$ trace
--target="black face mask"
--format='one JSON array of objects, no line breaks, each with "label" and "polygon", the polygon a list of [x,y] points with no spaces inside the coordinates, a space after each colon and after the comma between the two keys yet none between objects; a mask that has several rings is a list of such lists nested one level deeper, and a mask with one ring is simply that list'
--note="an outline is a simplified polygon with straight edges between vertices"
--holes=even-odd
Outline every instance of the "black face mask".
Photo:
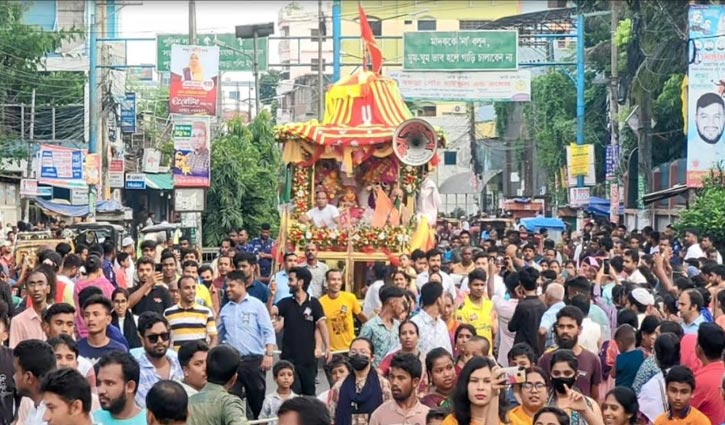
[{"label": "black face mask", "polygon": [[203,280],[202,282],[207,288],[211,287],[211,286],[213,282],[212,280]]},{"label": "black face mask", "polygon": [[358,371],[362,371],[364,369],[368,366],[370,362],[370,358],[360,355],[352,355],[349,359],[350,364],[354,370]]},{"label": "black face mask", "polygon": [[553,378],[552,376],[551,380],[552,386],[557,393],[565,394],[566,390],[563,385],[566,385],[570,389],[572,389],[576,381],[576,377],[572,377],[566,378],[562,377],[558,378]]}]

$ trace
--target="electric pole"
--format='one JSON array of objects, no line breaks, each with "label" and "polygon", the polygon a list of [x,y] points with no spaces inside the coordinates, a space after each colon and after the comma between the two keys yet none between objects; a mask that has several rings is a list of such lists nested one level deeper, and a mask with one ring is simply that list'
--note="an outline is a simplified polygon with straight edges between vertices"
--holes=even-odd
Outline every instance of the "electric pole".
[{"label": "electric pole", "polygon": [[611,19],[610,23],[611,35],[611,61],[610,84],[610,136],[611,154],[616,156],[613,160],[612,180],[610,182],[610,221],[618,223],[619,219],[619,179],[617,175],[617,170],[619,163],[619,153],[618,144],[619,144],[618,111],[618,47],[615,40],[618,23],[619,1],[611,1]]},{"label": "electric pole", "polygon": [[189,0],[188,8],[189,28],[189,45],[196,45],[196,15],[195,0]]},{"label": "electric pole", "polygon": [[[36,95],[36,89],[32,89],[31,100],[31,111],[28,146],[28,153],[26,173],[26,178],[30,179],[32,172],[33,149],[34,139],[35,113]],[[29,208],[30,200],[26,197],[23,201],[23,219],[30,223]],[[38,167],[40,167],[41,163],[38,163]],[[25,119],[23,116],[21,119]]]},{"label": "electric pole", "polygon": [[324,118],[324,102],[325,98],[324,93],[324,73],[323,45],[323,32],[326,32],[326,24],[324,18],[322,7],[322,0],[318,0],[318,112],[318,119],[321,123]]},{"label": "electric pole", "polygon": [[[90,10],[89,16],[91,25],[89,41],[89,106],[88,110],[89,116],[89,140],[88,153],[93,154],[98,153],[98,131],[99,117],[101,113],[100,102],[98,95],[97,66],[98,57],[97,52],[97,36],[99,29],[97,22],[97,10],[96,1],[90,0],[87,3]],[[96,211],[97,185],[89,185],[88,190],[88,207],[89,211],[87,219],[88,222],[95,222]]]}]

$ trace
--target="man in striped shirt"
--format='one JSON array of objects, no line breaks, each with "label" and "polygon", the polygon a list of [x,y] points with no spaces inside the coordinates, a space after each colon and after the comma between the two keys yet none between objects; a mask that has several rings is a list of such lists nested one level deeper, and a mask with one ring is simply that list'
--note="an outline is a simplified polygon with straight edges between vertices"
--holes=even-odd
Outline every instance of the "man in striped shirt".
[{"label": "man in striped shirt", "polygon": [[173,347],[177,351],[185,342],[202,340],[209,343],[210,348],[217,344],[217,331],[213,313],[209,308],[196,303],[196,296],[197,280],[189,276],[184,276],[179,279],[178,284],[180,296],[180,300],[178,304],[169,308],[164,311],[164,315],[169,322]]}]

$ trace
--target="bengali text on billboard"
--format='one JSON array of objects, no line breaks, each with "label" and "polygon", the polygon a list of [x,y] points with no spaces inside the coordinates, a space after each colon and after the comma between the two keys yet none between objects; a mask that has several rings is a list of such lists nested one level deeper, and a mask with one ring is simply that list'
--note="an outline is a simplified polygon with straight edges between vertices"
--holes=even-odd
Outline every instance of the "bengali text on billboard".
[{"label": "bengali text on billboard", "polygon": [[174,119],[173,129],[174,155],[173,175],[175,187],[210,187],[210,120],[206,117],[178,117]]},{"label": "bengali text on billboard", "polygon": [[208,46],[193,46],[173,45],[171,51],[171,71],[169,95],[169,111],[176,114],[191,115],[216,115],[218,82],[219,82],[219,48]]}]

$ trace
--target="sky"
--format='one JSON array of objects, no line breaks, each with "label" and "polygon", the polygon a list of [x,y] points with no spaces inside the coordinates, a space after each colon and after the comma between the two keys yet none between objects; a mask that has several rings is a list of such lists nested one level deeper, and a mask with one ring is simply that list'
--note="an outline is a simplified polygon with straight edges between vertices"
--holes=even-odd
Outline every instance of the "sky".
[{"label": "sky", "polygon": [[[161,33],[188,33],[188,1],[151,1],[145,0],[141,2],[134,1],[123,7],[120,14],[119,37],[140,37],[149,38]],[[234,33],[236,25],[277,22],[279,10],[286,5],[289,1],[196,1],[197,33]],[[127,64],[155,64],[156,60],[155,42],[128,42]],[[270,63],[278,62],[277,49],[270,44]],[[241,76],[249,73],[237,73]]]}]

